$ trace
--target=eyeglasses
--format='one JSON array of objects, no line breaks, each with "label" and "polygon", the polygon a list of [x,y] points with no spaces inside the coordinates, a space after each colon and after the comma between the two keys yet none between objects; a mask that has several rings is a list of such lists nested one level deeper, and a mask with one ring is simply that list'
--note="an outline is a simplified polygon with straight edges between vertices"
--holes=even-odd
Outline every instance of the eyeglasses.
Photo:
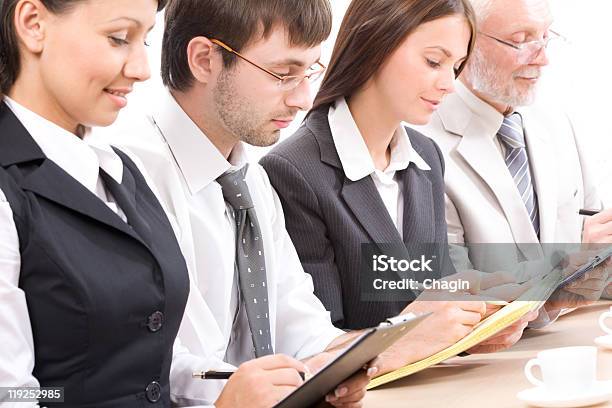
[{"label": "eyeglasses", "polygon": [[306,79],[313,82],[320,78],[327,68],[321,62],[317,61],[313,67],[309,68],[305,74],[301,75],[289,75],[285,76],[276,74],[245,57],[221,41],[216,39],[210,41],[219,46],[223,49],[235,55],[255,67],[274,77],[278,82],[278,87],[283,91],[290,91],[298,87]]},{"label": "eyeglasses", "polygon": [[514,43],[500,39],[492,35],[479,31],[480,34],[493,40],[516,50],[518,55],[519,60],[523,63],[530,61],[540,53],[542,49],[548,48],[549,45],[552,41],[556,43],[567,42],[567,38],[553,30],[548,30],[548,38],[541,40],[537,40],[519,43]]}]

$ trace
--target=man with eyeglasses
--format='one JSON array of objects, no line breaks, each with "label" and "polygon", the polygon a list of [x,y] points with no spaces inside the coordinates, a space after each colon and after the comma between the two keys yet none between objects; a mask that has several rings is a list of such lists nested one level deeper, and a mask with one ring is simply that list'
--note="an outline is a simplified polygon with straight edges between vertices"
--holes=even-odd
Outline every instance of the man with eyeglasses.
[{"label": "man with eyeglasses", "polygon": [[[544,271],[537,263],[555,250],[552,244],[581,243],[583,218],[577,213],[583,208],[600,208],[601,204],[587,167],[589,163],[582,153],[571,123],[565,115],[535,103],[536,91],[544,69],[548,65],[551,45],[563,43],[563,37],[551,29],[552,17],[547,0],[471,0],[479,19],[479,31],[472,56],[456,85],[456,93],[447,96],[429,125],[417,128],[438,143],[445,157],[446,209],[449,243],[462,245],[452,248],[453,261],[462,266],[489,272],[510,269],[521,283]],[[539,327],[558,317],[560,306],[600,298],[609,272],[602,267],[559,293],[554,300],[565,299],[554,304],[548,303],[532,326]],[[491,348],[503,348],[503,344],[490,344]]]},{"label": "man with eyeglasses", "polygon": [[[331,31],[331,7],[328,0],[236,0],[231,2],[214,0],[175,0],[167,7],[162,48],[162,78],[166,87],[155,102],[146,122],[133,129],[115,130],[122,138],[116,142],[127,147],[141,159],[172,220],[190,272],[191,289],[187,307],[176,345],[171,374],[171,397],[178,406],[211,405],[218,407],[270,407],[304,382],[298,372],[314,372],[327,362],[338,348],[354,338],[357,333],[346,333],[334,327],[328,313],[314,294],[310,276],[304,272],[285,228],[281,204],[263,169],[257,163],[248,163],[244,145],[269,146],[278,140],[280,131],[291,123],[298,112],[311,107],[310,83],[321,75],[325,68],[319,61],[322,43]],[[366,370],[343,382],[326,398],[333,406],[360,407],[369,378],[386,368],[382,358]],[[237,369],[229,381],[193,379],[192,373],[210,370],[233,370]]]}]

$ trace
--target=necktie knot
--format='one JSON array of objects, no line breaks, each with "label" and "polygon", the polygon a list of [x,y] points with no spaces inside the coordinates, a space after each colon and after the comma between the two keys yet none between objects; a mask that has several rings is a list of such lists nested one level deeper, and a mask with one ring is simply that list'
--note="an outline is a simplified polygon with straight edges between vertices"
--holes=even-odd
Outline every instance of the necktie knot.
[{"label": "necktie knot", "polygon": [[226,172],[215,180],[222,186],[222,193],[225,200],[235,210],[240,210],[253,208],[253,204],[248,187],[246,183],[246,173],[248,169],[248,164],[238,170],[231,172]]},{"label": "necktie knot", "polygon": [[498,133],[501,141],[510,149],[525,148],[525,142],[523,128],[522,119],[519,113],[514,113],[504,118],[502,125]]}]

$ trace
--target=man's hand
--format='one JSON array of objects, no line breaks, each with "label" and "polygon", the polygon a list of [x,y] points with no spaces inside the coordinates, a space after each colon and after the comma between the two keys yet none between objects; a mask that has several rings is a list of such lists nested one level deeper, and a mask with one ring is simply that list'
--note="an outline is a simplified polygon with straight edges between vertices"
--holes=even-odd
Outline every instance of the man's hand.
[{"label": "man's hand", "polygon": [[583,229],[583,243],[612,243],[612,209],[606,209],[595,215],[591,216],[585,218]]},{"label": "man's hand", "polygon": [[[546,303],[546,310],[559,310],[562,308],[572,308],[584,306],[600,299],[602,293],[607,287],[608,279],[612,265],[612,260],[607,260],[580,278],[570,283],[555,291],[551,297]],[[569,276],[598,253],[597,249],[596,250],[583,251],[569,255],[565,260],[565,264],[563,272],[563,276]]]},{"label": "man's hand", "polygon": [[308,372],[307,366],[303,363],[287,356],[278,354],[267,356],[252,360],[242,364],[235,373],[231,376],[215,404],[216,408],[233,408],[238,407],[261,408],[271,408],[304,383],[299,372]]},{"label": "man's hand", "polygon": [[607,261],[600,265],[579,279],[564,286],[561,290],[577,295],[587,301],[595,301],[600,299],[602,293],[607,286],[608,278],[610,271],[610,261]]}]

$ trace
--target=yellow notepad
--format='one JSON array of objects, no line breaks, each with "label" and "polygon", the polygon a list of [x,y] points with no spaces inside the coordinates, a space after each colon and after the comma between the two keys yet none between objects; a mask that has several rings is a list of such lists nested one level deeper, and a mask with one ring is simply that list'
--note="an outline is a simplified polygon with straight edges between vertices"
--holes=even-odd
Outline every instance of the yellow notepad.
[{"label": "yellow notepad", "polygon": [[455,356],[473,347],[519,320],[528,312],[539,309],[545,301],[536,301],[524,299],[547,299],[556,287],[560,277],[556,274],[550,274],[536,286],[528,290],[519,298],[482,321],[472,332],[458,342],[431,356],[371,380],[366,389],[371,389],[408,376]]}]

